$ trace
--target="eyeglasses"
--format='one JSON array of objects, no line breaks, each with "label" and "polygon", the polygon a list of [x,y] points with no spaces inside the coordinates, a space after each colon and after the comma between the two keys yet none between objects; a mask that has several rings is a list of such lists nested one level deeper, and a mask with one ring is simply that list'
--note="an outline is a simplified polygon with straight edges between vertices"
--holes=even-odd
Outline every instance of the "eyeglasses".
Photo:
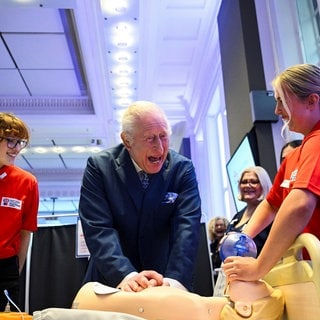
[{"label": "eyeglasses", "polygon": [[26,147],[28,143],[28,141],[24,139],[19,139],[4,137],[0,137],[3,141],[3,139],[7,141],[7,147],[11,149],[13,149],[17,147],[19,144],[20,149],[22,149]]},{"label": "eyeglasses", "polygon": [[240,183],[241,185],[245,185],[250,184],[248,185],[256,186],[260,183],[259,180],[245,179],[243,180],[241,180]]}]

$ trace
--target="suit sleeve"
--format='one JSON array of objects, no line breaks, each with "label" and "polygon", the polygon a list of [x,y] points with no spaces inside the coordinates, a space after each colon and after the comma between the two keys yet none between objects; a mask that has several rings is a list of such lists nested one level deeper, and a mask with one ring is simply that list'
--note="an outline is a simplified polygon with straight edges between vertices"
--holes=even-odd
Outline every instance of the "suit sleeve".
[{"label": "suit sleeve", "polygon": [[114,227],[114,223],[107,197],[104,185],[103,177],[105,173],[102,172],[96,162],[96,158],[90,157],[87,164],[84,174],[81,189],[81,193],[79,205],[79,214],[87,245],[95,266],[97,267],[98,271],[109,285],[114,286],[118,285],[127,274],[136,271],[128,258],[124,256],[120,243],[118,233]]}]

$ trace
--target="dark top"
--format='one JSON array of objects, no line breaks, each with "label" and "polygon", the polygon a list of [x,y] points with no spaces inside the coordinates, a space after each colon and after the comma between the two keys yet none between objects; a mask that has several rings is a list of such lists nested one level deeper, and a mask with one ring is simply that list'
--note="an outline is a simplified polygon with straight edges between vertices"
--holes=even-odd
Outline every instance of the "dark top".
[{"label": "dark top", "polygon": [[105,150],[89,158],[83,177],[79,206],[79,215],[81,220],[86,242],[91,255],[85,281],[98,281],[111,286],[117,286],[125,276],[134,271],[154,270],[181,283],[188,289],[192,290],[192,276],[198,245],[201,213],[199,192],[194,168],[191,160],[173,151],[169,151],[167,159],[159,173],[151,175],[147,189],[143,189],[137,173],[129,154],[124,145],[121,144],[111,149]]},{"label": "dark top", "polygon": [[[242,232],[243,229],[248,222],[248,221],[240,226],[236,227],[235,227],[241,219],[244,213],[246,208],[244,208],[235,215],[229,224],[227,228],[226,233],[233,232]],[[257,254],[259,255],[266,240],[270,231],[272,223],[269,226],[264,229],[255,237],[253,239],[256,245],[257,249]]]},{"label": "dark top", "polygon": [[219,253],[220,243],[221,239],[214,239],[210,244],[210,246],[211,258],[213,271],[216,268],[220,268],[221,264],[221,259]]},{"label": "dark top", "polygon": [[216,268],[220,268],[222,263],[219,252],[220,247],[220,243],[221,239],[214,239],[210,244],[210,248],[212,267],[213,271],[214,283],[218,282],[217,281],[218,276],[218,272],[215,271]]}]

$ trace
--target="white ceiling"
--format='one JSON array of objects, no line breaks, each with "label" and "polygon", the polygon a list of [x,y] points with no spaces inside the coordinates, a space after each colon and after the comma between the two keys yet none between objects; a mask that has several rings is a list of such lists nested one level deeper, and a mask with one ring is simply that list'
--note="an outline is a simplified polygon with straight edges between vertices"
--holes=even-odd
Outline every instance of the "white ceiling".
[{"label": "white ceiling", "polygon": [[[31,145],[15,163],[34,173],[38,178],[42,201],[40,211],[55,211],[76,211],[82,174],[88,156],[97,148],[103,148],[111,146],[119,141],[119,118],[126,103],[121,102],[117,85],[118,68],[124,65],[123,61],[117,60],[116,53],[126,51],[130,57],[127,62],[131,68],[123,97],[128,100],[152,100],[164,108],[173,126],[172,147],[178,150],[182,136],[188,135],[193,115],[191,109],[195,86],[203,80],[200,66],[206,57],[205,47],[214,25],[220,1],[206,0],[99,0],[48,0],[37,1],[0,0],[0,110],[15,113],[26,121],[30,128],[32,136]],[[127,23],[124,29],[132,38],[126,43],[117,35],[122,23]],[[81,153],[74,151],[73,146],[86,147],[86,152]],[[106,5],[116,3],[116,11],[112,12]],[[37,153],[37,147],[47,148],[47,153]],[[53,204],[52,198],[58,198]]]}]

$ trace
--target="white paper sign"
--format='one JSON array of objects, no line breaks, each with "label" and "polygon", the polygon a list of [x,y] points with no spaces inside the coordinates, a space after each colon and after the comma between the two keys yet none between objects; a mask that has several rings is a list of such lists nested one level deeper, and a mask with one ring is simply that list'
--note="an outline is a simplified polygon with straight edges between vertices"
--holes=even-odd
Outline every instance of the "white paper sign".
[{"label": "white paper sign", "polygon": [[90,254],[86,244],[85,239],[83,232],[81,222],[79,218],[77,222],[76,237],[76,256],[77,258],[88,257],[90,256]]}]

